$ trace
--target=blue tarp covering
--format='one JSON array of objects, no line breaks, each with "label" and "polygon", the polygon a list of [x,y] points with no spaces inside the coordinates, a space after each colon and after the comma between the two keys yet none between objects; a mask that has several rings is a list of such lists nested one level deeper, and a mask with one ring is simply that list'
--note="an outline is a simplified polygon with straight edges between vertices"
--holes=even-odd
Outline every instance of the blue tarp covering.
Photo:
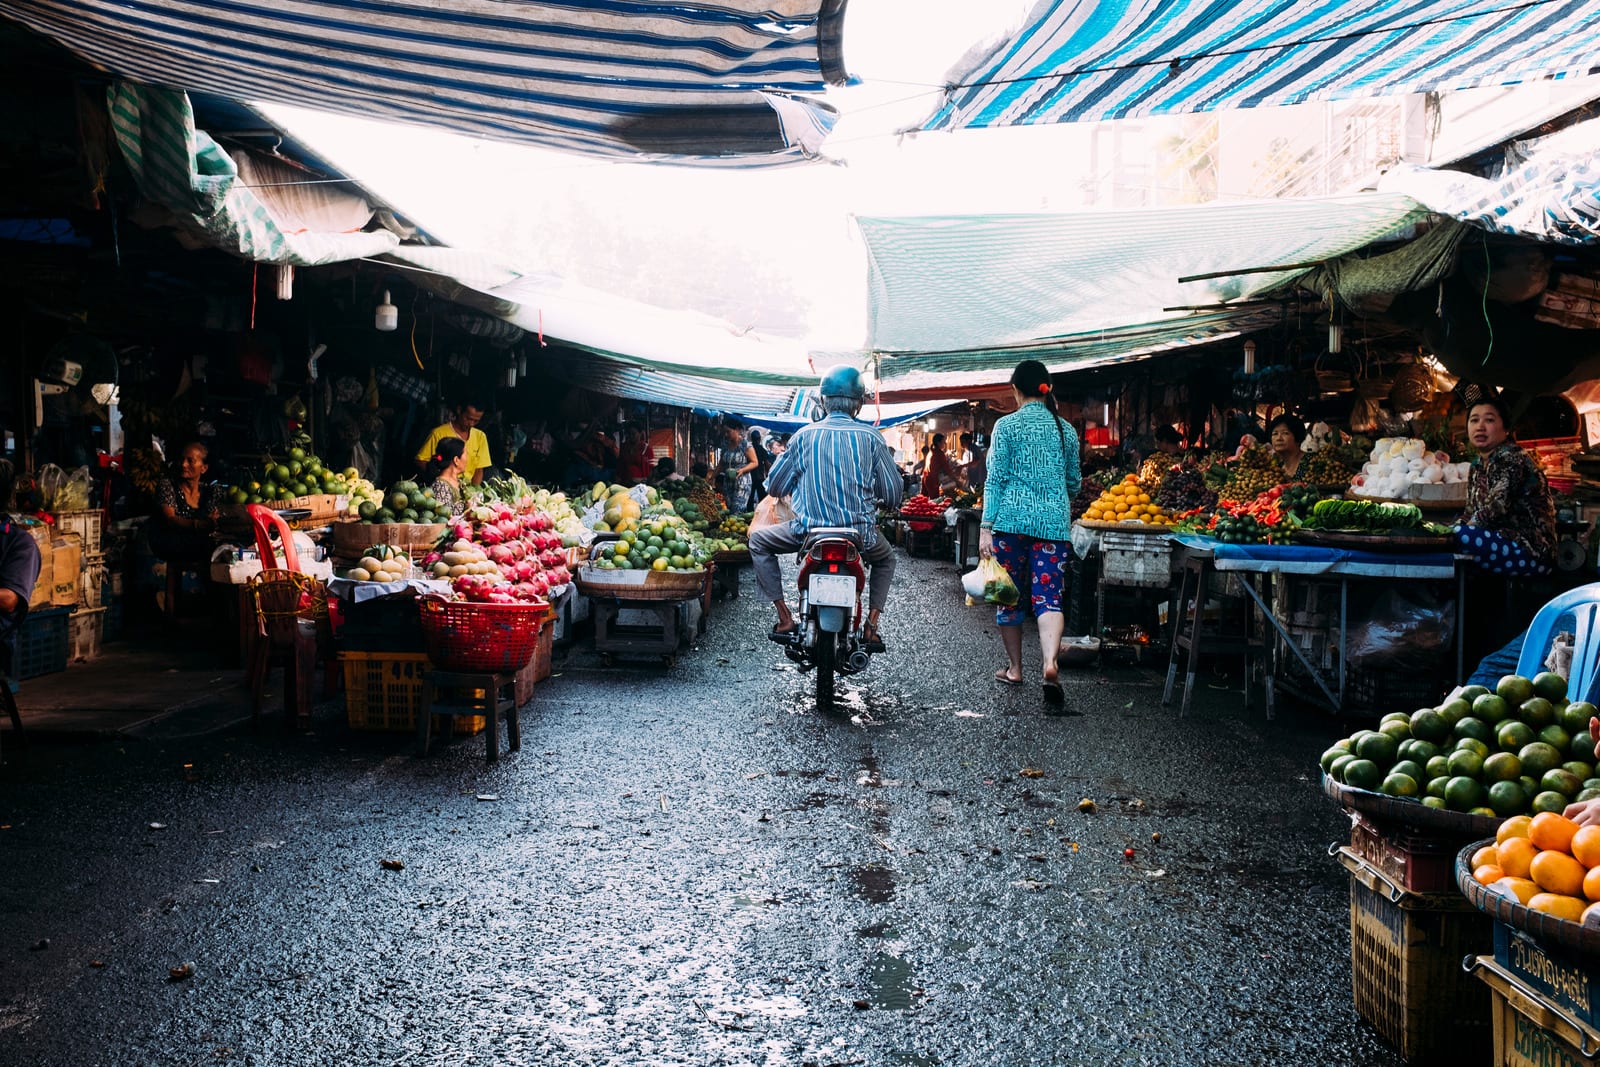
[{"label": "blue tarp covering", "polygon": [[1386,576],[1422,578],[1453,576],[1455,568],[1454,554],[1447,552],[1379,552],[1305,545],[1233,544],[1198,535],[1175,535],[1172,540],[1182,547],[1211,554],[1218,571],[1234,570],[1269,573]]},{"label": "blue tarp covering", "polygon": [[1439,91],[1587,74],[1600,69],[1600,5],[1590,0],[1546,0],[1512,3],[1501,0],[1130,0],[1040,0],[1019,35],[950,76],[946,101],[923,128],[940,129],[1076,122]]}]

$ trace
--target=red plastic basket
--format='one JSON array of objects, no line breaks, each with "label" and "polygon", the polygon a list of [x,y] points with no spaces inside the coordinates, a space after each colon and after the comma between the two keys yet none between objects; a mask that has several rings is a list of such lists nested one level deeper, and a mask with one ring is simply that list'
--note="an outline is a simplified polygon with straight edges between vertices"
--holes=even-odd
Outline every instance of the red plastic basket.
[{"label": "red plastic basket", "polygon": [[536,649],[541,625],[550,612],[548,602],[508,605],[455,601],[436,596],[425,596],[419,600],[419,611],[428,657],[439,669],[488,673],[514,673],[528,664]]}]

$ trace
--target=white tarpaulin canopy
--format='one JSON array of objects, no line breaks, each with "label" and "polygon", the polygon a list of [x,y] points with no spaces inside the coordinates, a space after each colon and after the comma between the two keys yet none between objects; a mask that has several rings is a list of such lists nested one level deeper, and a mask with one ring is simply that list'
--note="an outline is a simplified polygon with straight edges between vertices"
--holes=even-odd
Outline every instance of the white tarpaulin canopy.
[{"label": "white tarpaulin canopy", "polygon": [[1269,291],[1316,263],[1362,248],[1427,216],[1410,198],[1396,195],[1367,195],[1316,200],[1226,203],[1124,212],[857,219],[868,247],[870,267],[870,348],[879,355],[884,380],[917,371],[968,371],[1014,365],[1022,348],[1056,345],[1099,360],[1130,352],[1160,350],[1238,330],[1254,309],[1215,307]]}]

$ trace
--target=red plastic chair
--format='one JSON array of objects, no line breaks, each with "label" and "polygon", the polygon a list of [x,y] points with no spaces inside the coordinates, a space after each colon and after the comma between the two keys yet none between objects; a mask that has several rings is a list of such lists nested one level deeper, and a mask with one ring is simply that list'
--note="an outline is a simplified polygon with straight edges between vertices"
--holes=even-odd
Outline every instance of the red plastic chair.
[{"label": "red plastic chair", "polygon": [[297,553],[289,526],[274,510],[261,505],[247,505],[246,510],[252,521],[257,547],[264,570],[278,569],[277,555],[271,535],[275,527],[278,536],[278,546],[282,548],[283,561],[282,570],[299,571]]}]

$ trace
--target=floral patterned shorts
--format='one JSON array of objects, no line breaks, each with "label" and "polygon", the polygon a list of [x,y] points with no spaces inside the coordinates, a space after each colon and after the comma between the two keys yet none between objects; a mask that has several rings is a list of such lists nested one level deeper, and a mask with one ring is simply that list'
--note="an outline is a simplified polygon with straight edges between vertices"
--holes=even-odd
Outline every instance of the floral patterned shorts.
[{"label": "floral patterned shorts", "polygon": [[1048,612],[1062,612],[1062,590],[1072,551],[1070,543],[1041,540],[1023,535],[995,532],[992,536],[994,554],[1026,599],[1019,599],[1017,606],[997,606],[996,622],[1002,626],[1016,626],[1022,623],[1024,611],[1029,605],[1035,618]]}]

